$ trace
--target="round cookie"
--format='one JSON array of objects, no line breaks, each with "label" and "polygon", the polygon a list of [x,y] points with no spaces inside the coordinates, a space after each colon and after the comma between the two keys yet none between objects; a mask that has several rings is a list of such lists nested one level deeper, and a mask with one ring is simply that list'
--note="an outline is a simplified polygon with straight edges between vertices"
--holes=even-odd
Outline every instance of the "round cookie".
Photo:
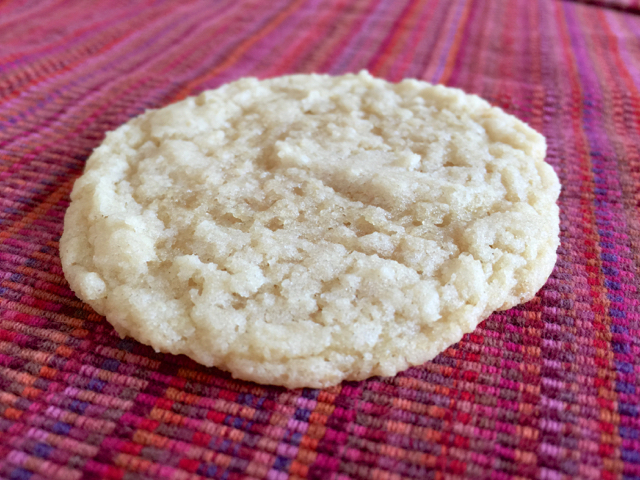
[{"label": "round cookie", "polygon": [[157,110],[150,110],[110,133],[90,157],[73,190],[60,245],[63,269],[72,289],[124,335],[130,336],[163,352],[186,355],[203,364],[230,371],[234,377],[290,387],[322,387],[377,375],[389,375],[431,359],[493,312],[531,299],[552,272],[559,242],[558,179],[545,160],[545,139],[518,119],[463,91],[413,80],[392,84],[364,73],[343,76],[295,75],[260,81],[249,77]]}]

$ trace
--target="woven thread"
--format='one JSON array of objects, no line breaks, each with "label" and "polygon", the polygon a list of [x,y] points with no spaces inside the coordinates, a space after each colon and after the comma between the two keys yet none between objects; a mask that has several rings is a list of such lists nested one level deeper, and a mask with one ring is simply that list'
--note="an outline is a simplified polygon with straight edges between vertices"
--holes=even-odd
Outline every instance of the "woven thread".
[{"label": "woven thread", "polygon": [[[627,0],[580,3],[551,0],[240,0],[164,2],[85,2],[43,0],[0,4],[0,478],[23,480],[247,478],[277,480],[288,478],[381,480],[445,478],[640,479],[640,338],[638,293],[640,252],[640,17],[629,12],[639,3]],[[90,153],[107,132],[141,112],[247,75],[264,77],[297,72],[353,73],[365,68],[392,81],[412,77],[463,88],[523,119],[548,138],[548,160],[561,178],[561,244],[557,267],[534,301],[490,317],[479,328],[432,361],[394,377],[347,383],[327,390],[288,390],[233,380],[227,374],[198,365],[184,357],[159,354],[131,339],[119,339],[108,323],[75,297],[64,280],[57,251],[70,190]]]}]

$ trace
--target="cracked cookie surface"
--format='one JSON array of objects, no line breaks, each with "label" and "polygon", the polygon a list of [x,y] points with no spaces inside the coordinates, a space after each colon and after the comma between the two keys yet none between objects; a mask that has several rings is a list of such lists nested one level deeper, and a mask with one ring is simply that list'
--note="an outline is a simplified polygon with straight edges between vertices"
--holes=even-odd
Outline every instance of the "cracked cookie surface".
[{"label": "cracked cookie surface", "polygon": [[243,79],[138,117],[110,133],[88,160],[84,173],[75,184],[61,242],[61,258],[66,277],[77,295],[106,317],[121,335],[128,335],[163,352],[186,355],[207,366],[218,366],[239,378],[291,387],[321,387],[376,375],[390,375],[433,358],[493,312],[531,299],[553,271],[559,241],[558,178],[545,160],[545,138],[519,120],[464,92],[411,79],[394,85],[364,73],[343,76],[297,75],[264,80]]}]

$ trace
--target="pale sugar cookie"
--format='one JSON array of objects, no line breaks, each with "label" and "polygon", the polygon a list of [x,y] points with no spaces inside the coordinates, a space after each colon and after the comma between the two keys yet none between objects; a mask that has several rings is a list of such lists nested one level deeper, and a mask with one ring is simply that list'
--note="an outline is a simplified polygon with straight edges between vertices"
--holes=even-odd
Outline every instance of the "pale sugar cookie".
[{"label": "pale sugar cookie", "polygon": [[394,85],[364,73],[343,76],[297,75],[264,80],[244,79],[158,110],[149,111],[110,133],[89,159],[83,176],[75,183],[60,245],[64,273],[75,293],[110,321],[120,334],[130,336],[161,351],[187,355],[202,364],[227,370],[238,378],[293,387],[320,387],[376,375],[389,375],[427,361],[457,341],[491,313],[531,299],[553,271],[559,239],[558,178],[545,160],[545,139],[521,121],[462,91],[409,79]]}]

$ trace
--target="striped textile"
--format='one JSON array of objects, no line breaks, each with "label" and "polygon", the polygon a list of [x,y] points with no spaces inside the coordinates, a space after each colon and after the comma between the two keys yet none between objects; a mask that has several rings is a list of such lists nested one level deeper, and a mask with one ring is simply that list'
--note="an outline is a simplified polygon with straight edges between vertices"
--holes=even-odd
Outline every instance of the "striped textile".
[{"label": "striped textile", "polygon": [[576,1],[588,3],[596,6],[601,7],[616,9],[632,12],[640,10],[640,0],[569,0],[572,1]]},{"label": "striped textile", "polygon": [[[445,478],[640,479],[640,296],[640,19],[631,0],[588,2],[549,0],[319,0],[120,1],[17,0],[0,2],[0,478],[22,480],[247,478],[277,480],[288,478],[381,480]],[[547,284],[532,302],[491,316],[479,328],[431,362],[393,377],[346,383],[332,389],[291,391],[233,380],[225,373],[199,366],[186,358],[158,354],[134,341],[119,339],[107,322],[74,296],[61,274],[58,247],[68,195],[87,158],[107,132],[134,115],[243,76],[267,77],[294,72],[354,72],[365,68],[392,81],[412,77],[459,87],[480,95],[527,122],[548,137],[548,159],[561,178],[561,245],[557,266]]]}]

